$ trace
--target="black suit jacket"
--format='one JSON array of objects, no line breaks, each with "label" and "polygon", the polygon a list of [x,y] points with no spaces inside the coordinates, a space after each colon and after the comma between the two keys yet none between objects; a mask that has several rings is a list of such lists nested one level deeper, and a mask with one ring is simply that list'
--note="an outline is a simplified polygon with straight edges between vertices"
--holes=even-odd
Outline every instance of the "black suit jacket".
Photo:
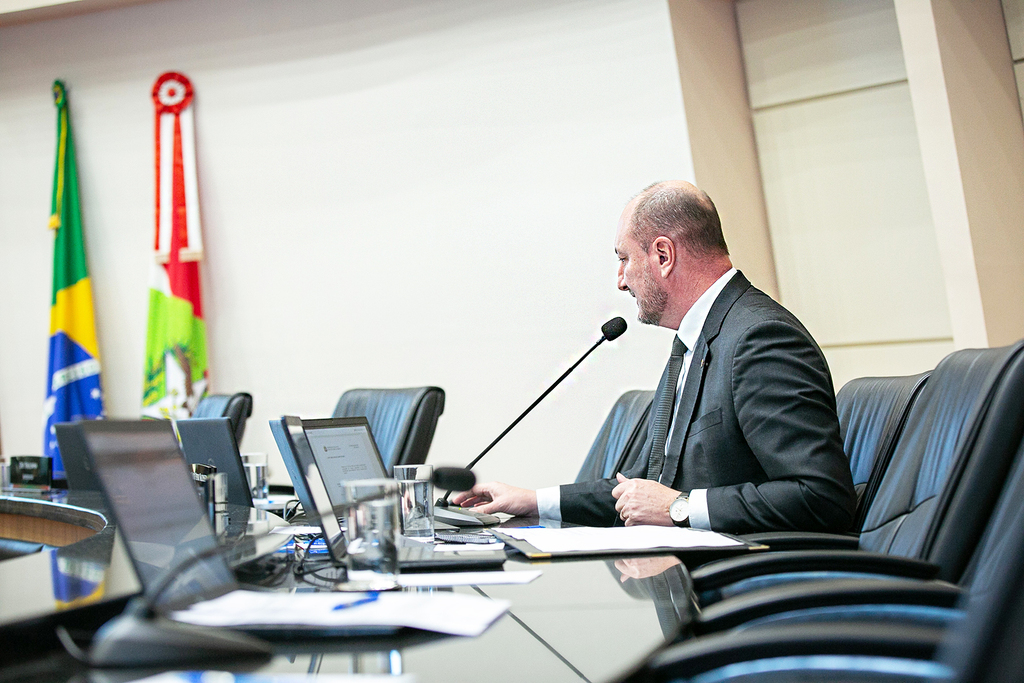
[{"label": "black suit jacket", "polygon": [[[675,426],[660,481],[676,490],[708,489],[707,500],[712,529],[735,534],[769,530],[845,531],[851,524],[855,506],[854,486],[840,436],[831,377],[823,354],[800,321],[737,272],[713,304],[694,350],[674,419]],[[580,524],[610,526],[618,521],[611,492],[615,478],[561,486],[560,505],[563,520]],[[645,478],[650,452],[650,433],[640,458],[626,476]]]}]

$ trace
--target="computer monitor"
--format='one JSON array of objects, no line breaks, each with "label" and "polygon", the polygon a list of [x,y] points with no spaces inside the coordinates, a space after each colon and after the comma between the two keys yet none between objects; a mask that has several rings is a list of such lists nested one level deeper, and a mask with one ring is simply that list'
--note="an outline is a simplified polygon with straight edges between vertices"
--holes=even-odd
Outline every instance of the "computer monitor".
[{"label": "computer monitor", "polygon": [[[178,442],[170,422],[161,420],[129,421],[85,421],[79,425],[93,467],[137,573],[147,593],[176,573],[155,603],[160,609],[175,609],[199,600],[217,597],[238,587],[225,559],[215,550],[217,543],[206,508],[200,500],[190,471],[178,447]],[[192,559],[199,555],[209,555],[201,560]]]}]

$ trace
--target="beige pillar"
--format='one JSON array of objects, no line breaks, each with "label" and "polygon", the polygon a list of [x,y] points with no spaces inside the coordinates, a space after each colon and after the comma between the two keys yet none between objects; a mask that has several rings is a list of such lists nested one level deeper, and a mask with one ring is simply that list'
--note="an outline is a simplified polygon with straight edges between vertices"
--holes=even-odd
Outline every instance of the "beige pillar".
[{"label": "beige pillar", "polygon": [[1024,132],[1004,19],[999,0],[895,0],[897,15],[930,200],[943,268],[956,348],[1006,345],[1024,337]]},{"label": "beige pillar", "polygon": [[679,69],[683,101],[697,184],[712,197],[720,213],[725,234],[734,262],[756,286],[778,299],[778,286],[755,142],[734,6],[730,0],[668,0]]}]

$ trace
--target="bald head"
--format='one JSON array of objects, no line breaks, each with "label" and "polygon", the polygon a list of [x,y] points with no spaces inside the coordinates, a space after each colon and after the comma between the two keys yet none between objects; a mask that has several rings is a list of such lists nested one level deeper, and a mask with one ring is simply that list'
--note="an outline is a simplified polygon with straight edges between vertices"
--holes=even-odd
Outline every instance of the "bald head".
[{"label": "bald head", "polygon": [[646,252],[657,237],[663,235],[670,238],[677,246],[684,249],[693,257],[699,259],[727,256],[729,252],[723,235],[717,210],[708,195],[694,185],[684,181],[664,181],[649,186],[632,199],[625,209],[632,212],[629,218],[630,233]]}]

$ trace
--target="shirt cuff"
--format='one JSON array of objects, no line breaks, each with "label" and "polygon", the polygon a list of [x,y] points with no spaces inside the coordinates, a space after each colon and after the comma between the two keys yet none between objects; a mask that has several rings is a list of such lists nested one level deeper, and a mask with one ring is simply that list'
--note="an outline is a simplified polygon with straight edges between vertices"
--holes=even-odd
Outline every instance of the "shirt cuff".
[{"label": "shirt cuff", "polygon": [[561,522],[560,497],[560,487],[556,486],[554,487],[541,488],[536,490],[538,513],[540,518]]},{"label": "shirt cuff", "polygon": [[694,489],[689,492],[688,500],[689,506],[689,523],[692,528],[700,529],[711,530],[711,527],[707,502],[707,489]]}]

